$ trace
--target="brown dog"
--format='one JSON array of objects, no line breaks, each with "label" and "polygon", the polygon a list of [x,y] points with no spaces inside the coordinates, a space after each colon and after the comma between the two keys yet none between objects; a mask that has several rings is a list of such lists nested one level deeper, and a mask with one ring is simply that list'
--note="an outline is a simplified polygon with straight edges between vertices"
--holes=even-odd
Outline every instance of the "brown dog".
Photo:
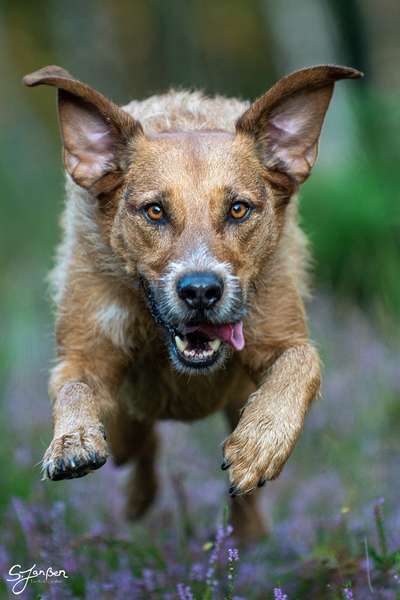
[{"label": "brown dog", "polygon": [[137,461],[130,486],[128,508],[131,517],[140,516],[153,500],[156,489],[155,459],[157,440],[154,426],[158,419],[195,420],[224,408],[233,432],[224,443],[224,468],[229,469],[234,524],[243,537],[254,537],[263,529],[253,495],[244,495],[279,475],[301,432],[306,412],[320,385],[319,357],[309,340],[302,298],[306,292],[307,241],[298,226],[295,194],[316,160],[320,132],[336,80],[362,76],[353,68],[321,66],[301,70],[282,79],[253,104],[220,97],[208,98],[198,93],[172,92],[121,108],[59,67],[49,66],[25,77],[27,86],[46,84],[58,87],[59,113],[67,175],[67,203],[64,218],[64,236],[53,277],[57,314],[58,363],[51,375],[50,390],[54,411],[54,437],[43,459],[44,475],[53,480],[79,477],[105,464],[108,452],[105,430],[115,462]]}]

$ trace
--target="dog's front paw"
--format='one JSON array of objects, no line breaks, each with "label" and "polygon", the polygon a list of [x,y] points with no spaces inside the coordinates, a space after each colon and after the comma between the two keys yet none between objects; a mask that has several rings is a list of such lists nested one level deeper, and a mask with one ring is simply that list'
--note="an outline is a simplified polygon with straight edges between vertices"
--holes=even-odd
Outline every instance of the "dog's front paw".
[{"label": "dog's front paw", "polygon": [[224,444],[224,460],[222,468],[229,469],[229,474],[231,485],[230,491],[231,496],[247,493],[254,489],[263,485],[268,480],[274,479],[279,475],[295,444],[299,433],[289,429],[274,428],[270,419],[260,422],[256,422],[250,419],[245,422],[239,422],[237,428],[227,439]]},{"label": "dog's front paw", "polygon": [[44,479],[58,480],[75,478],[84,476],[91,471],[99,468],[105,464],[108,454],[108,450],[104,430],[101,426],[84,428],[83,426],[76,430],[58,437],[54,438],[44,456],[42,464]]}]

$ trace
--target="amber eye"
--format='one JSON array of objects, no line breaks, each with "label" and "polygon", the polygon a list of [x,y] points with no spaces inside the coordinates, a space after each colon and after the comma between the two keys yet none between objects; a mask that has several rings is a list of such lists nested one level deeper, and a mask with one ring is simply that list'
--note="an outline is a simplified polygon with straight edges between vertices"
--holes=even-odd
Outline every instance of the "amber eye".
[{"label": "amber eye", "polygon": [[232,204],[229,210],[228,214],[229,218],[236,221],[240,221],[247,217],[250,211],[250,206],[246,203],[242,201],[237,201]]},{"label": "amber eye", "polygon": [[163,209],[161,205],[157,203],[152,203],[154,204],[147,205],[144,209],[145,215],[151,222],[158,223],[162,222],[165,218],[165,214]]}]

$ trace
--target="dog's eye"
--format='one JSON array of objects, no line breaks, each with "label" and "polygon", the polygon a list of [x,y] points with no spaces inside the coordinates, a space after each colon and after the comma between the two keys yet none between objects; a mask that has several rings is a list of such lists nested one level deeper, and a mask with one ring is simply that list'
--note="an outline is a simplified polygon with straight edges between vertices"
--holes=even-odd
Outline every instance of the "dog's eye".
[{"label": "dog's eye", "polygon": [[162,223],[165,219],[165,213],[161,205],[157,203],[153,203],[144,207],[144,213],[147,219],[152,222],[157,223]]},{"label": "dog's eye", "polygon": [[231,206],[228,213],[228,219],[236,221],[243,221],[249,214],[252,208],[246,202],[240,201],[235,201]]}]

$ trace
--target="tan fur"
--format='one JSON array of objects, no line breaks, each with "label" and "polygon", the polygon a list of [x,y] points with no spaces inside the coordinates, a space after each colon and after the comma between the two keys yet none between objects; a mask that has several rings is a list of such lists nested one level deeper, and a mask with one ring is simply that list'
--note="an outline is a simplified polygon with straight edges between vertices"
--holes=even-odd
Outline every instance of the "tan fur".
[{"label": "tan fur", "polygon": [[[195,420],[224,408],[233,431],[224,443],[224,453],[234,496],[250,492],[265,480],[277,477],[299,437],[308,407],[320,388],[319,355],[309,342],[303,300],[308,294],[307,241],[297,222],[296,191],[315,161],[318,138],[335,79],[359,76],[354,70],[336,67],[310,68],[284,79],[254,104],[221,97],[207,98],[199,92],[171,92],[139,102],[133,101],[122,110],[60,68],[49,67],[26,78],[27,85],[47,83],[60,89],[60,117],[64,138],[67,175],[67,199],[63,222],[64,236],[52,276],[53,294],[57,309],[58,364],[53,370],[50,384],[55,426],[54,438],[44,457],[44,474],[53,479],[80,476],[104,463],[108,453],[103,434],[105,425],[114,459],[119,464],[136,458],[137,469],[130,482],[128,512],[135,517],[143,513],[156,493],[156,421],[162,419]],[[158,285],[170,268],[191,255],[198,259],[209,254],[239,282],[249,309],[244,321],[246,348],[230,357],[226,368],[191,378],[172,369],[161,334],[147,307],[138,276]],[[254,496],[233,499],[233,521],[242,538],[254,538],[263,531]],[[292,119],[293,105],[302,111],[308,101],[316,114],[300,142],[295,138],[280,142],[282,118]],[[239,229],[227,228],[223,219],[232,191],[254,204],[253,214]],[[172,218],[171,225],[161,230],[145,222],[140,207],[162,192]],[[87,122],[94,128],[81,148]],[[86,110],[93,115],[86,121]]]}]

